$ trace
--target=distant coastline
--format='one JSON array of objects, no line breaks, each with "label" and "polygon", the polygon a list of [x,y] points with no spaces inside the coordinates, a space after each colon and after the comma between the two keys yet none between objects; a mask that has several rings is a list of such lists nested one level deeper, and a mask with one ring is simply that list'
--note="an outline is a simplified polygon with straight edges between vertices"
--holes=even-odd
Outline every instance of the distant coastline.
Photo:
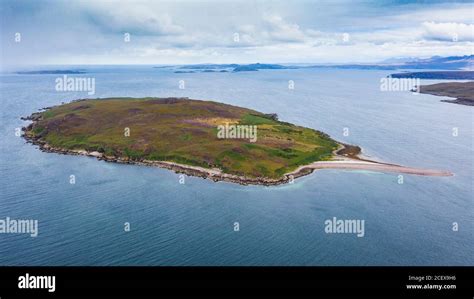
[{"label": "distant coastline", "polygon": [[[261,70],[277,70],[300,69],[328,69],[326,68],[343,69],[376,70],[399,70],[426,69],[439,70],[438,76],[441,76],[443,72],[450,71],[467,71],[473,69],[474,61],[474,55],[467,55],[463,56],[458,56],[442,57],[436,56],[424,59],[411,59],[406,61],[393,63],[394,62],[367,63],[335,64],[309,64],[305,65],[285,64],[263,63],[241,64],[231,63],[233,64],[214,64],[210,63],[206,64],[175,65],[163,66],[158,66],[152,67],[158,69],[174,69],[176,73],[195,73],[218,72],[230,72],[234,73],[241,72],[253,72]],[[396,74],[392,77],[404,76],[402,78],[413,78],[411,77],[404,77],[414,73],[405,72],[407,73]],[[422,76],[428,76],[425,78],[430,78],[428,73],[435,73],[433,72],[418,72],[417,75]]]},{"label": "distant coastline", "polygon": [[390,77],[395,78],[414,78],[421,79],[444,80],[474,80],[474,71],[426,71],[422,72],[407,72],[391,74]]},{"label": "distant coastline", "polygon": [[25,75],[46,74],[84,74],[87,72],[80,70],[37,70],[35,71],[19,71],[15,73]]}]

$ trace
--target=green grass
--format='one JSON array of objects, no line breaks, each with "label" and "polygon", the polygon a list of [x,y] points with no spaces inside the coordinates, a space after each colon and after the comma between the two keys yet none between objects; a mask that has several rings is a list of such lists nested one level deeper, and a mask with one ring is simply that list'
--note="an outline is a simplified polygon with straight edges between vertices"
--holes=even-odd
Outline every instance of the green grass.
[{"label": "green grass", "polygon": [[44,119],[46,119],[50,118],[54,116],[54,112],[50,110],[46,110],[48,111],[43,112],[43,114],[42,114]]},{"label": "green grass", "polygon": [[42,133],[43,132],[45,128],[41,126],[36,126],[36,127],[32,129],[32,132],[36,135],[38,135]]},{"label": "green grass", "polygon": [[252,125],[261,125],[265,124],[272,125],[278,124],[278,122],[268,118],[262,115],[259,116],[259,115],[252,114],[248,113],[250,114],[245,114],[242,118],[240,122],[241,124]]},{"label": "green grass", "polygon": [[[42,119],[34,123],[30,132],[54,147],[73,149],[96,150],[109,156],[126,157],[133,160],[143,160],[171,161],[184,164],[211,168],[217,167],[228,173],[256,177],[278,178],[302,165],[316,161],[329,159],[338,144],[327,135],[318,131],[275,120],[259,112],[248,109],[214,102],[179,99],[167,99],[147,98],[141,99],[123,98],[94,99],[70,103],[55,107],[42,113]],[[229,122],[233,124],[257,126],[257,141],[253,143],[246,139],[217,139],[217,125]],[[124,136],[125,127],[130,129],[130,136]]]}]

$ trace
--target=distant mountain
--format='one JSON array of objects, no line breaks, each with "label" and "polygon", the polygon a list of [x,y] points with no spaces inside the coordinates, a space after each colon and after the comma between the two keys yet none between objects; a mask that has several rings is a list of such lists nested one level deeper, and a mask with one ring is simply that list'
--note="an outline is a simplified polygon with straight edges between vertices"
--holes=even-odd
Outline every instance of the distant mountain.
[{"label": "distant mountain", "polygon": [[[164,68],[177,68],[183,70],[189,70],[205,72],[219,71],[222,72],[245,72],[263,70],[297,69],[316,68],[356,69],[369,70],[386,70],[409,69],[422,69],[445,70],[474,70],[474,55],[467,55],[465,56],[452,56],[446,57],[434,56],[430,58],[392,58],[379,63],[367,64],[324,64],[305,66],[291,66],[276,64],[265,64],[261,63],[247,64],[202,64],[178,66],[169,66]],[[183,71],[177,71],[178,74]]]},{"label": "distant mountain", "polygon": [[375,64],[353,64],[331,65],[318,65],[310,66],[310,68],[327,68],[350,69],[370,69],[383,70],[406,69],[428,69],[451,70],[474,70],[474,55],[467,55],[465,56],[452,56],[446,57],[434,56],[430,58],[422,59],[416,58],[412,58],[405,61],[401,58],[391,59]]},{"label": "distant mountain", "polygon": [[305,67],[308,68],[328,68],[345,69],[349,69],[370,70],[395,70],[399,68],[399,66],[398,65],[394,65],[386,64],[388,65],[380,64],[347,64],[339,65],[335,64],[331,64],[329,65],[316,65]]},{"label": "distant mountain", "polygon": [[399,67],[402,68],[421,69],[433,69],[456,70],[473,70],[474,62],[474,55],[466,55],[464,56],[452,56],[446,57],[434,56],[430,58],[424,59],[418,59],[411,61],[406,62]]},{"label": "distant mountain", "polygon": [[413,61],[419,58],[413,57],[395,57],[393,58],[389,58],[378,63],[383,64],[402,64],[408,62]]}]

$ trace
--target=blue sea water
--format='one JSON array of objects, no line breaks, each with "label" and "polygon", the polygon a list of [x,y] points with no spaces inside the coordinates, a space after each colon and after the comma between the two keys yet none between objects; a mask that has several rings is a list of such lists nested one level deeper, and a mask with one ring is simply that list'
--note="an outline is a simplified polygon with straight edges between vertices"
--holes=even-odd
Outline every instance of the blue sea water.
[{"label": "blue sea water", "polygon": [[[246,186],[187,177],[184,184],[180,184],[178,175],[165,169],[108,163],[91,158],[44,153],[15,135],[15,129],[27,125],[20,118],[45,107],[89,96],[86,92],[56,92],[55,79],[63,75],[23,75],[4,73],[0,75],[1,86],[0,219],[38,219],[39,235],[35,238],[22,234],[0,234],[0,265],[474,265],[473,206],[473,107],[440,102],[441,97],[407,92],[380,92],[380,79],[391,71],[321,69],[271,70],[254,72],[177,74],[165,69],[155,69],[150,66],[120,67],[80,66],[89,73],[69,76],[92,77],[96,79],[96,97],[159,97],[178,96],[222,102],[278,114],[281,120],[321,130],[340,141],[362,146],[364,154],[376,159],[415,167],[448,170],[454,173],[454,177],[429,177],[404,175],[403,185],[398,183],[398,174],[360,171],[322,170],[296,180],[294,184],[272,187]],[[342,219],[360,219],[365,221],[365,236],[360,238],[353,234],[326,234],[324,221],[335,217]],[[294,80],[295,90],[288,89],[288,80]],[[179,89],[179,80],[185,80],[185,89]],[[131,231],[124,231],[124,222],[129,222]],[[75,175],[76,183],[70,185],[70,175]],[[234,231],[234,222],[239,222],[240,231]],[[457,128],[459,136],[453,136],[453,128]],[[458,223],[458,231],[453,230],[453,222]],[[343,136],[344,128],[349,130],[349,136]]]}]

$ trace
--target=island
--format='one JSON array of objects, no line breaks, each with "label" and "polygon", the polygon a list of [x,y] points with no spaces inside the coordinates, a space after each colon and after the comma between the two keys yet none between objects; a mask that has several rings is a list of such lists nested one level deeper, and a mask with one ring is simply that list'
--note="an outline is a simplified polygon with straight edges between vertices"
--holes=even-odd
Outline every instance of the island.
[{"label": "island", "polygon": [[186,98],[108,98],[104,99],[79,99],[66,104],[46,108],[23,119],[32,122],[23,129],[23,137],[29,142],[39,146],[42,151],[74,155],[86,155],[110,162],[127,163],[167,168],[179,173],[211,179],[215,181],[224,181],[248,185],[277,185],[290,182],[317,169],[352,169],[440,176],[448,176],[452,174],[444,171],[420,169],[373,161],[362,157],[360,147],[338,142],[323,132],[281,121],[275,113],[268,114],[249,109],[211,101],[193,100]]},{"label": "island", "polygon": [[208,64],[188,65],[178,67],[181,69],[202,70],[202,72],[218,72],[220,69],[220,72],[249,72],[261,70],[270,70],[293,69],[297,69],[300,67],[294,66],[288,66],[276,64],[269,64],[255,63],[253,64]]},{"label": "island", "polygon": [[421,85],[418,90],[421,93],[430,94],[440,96],[444,96],[448,97],[455,98],[454,100],[440,100],[443,102],[453,103],[457,104],[470,106],[474,106],[474,80],[469,82],[454,82],[440,83],[428,85]]}]

